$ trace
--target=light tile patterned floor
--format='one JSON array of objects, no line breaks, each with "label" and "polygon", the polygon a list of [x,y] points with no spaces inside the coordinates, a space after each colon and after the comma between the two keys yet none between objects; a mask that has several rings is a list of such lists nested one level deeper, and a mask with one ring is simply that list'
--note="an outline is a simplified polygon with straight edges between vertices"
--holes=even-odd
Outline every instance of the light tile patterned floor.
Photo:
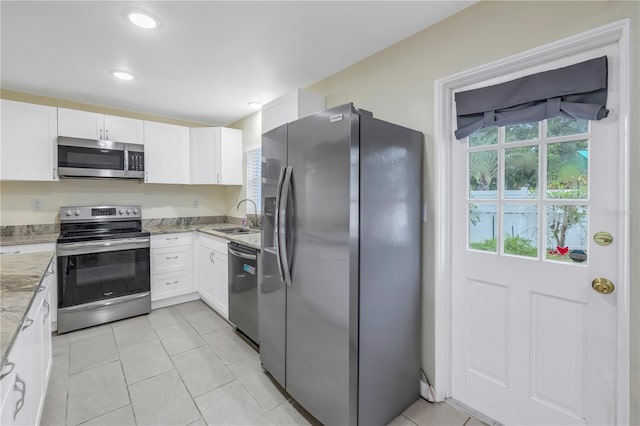
[{"label": "light tile patterned floor", "polygon": [[[318,423],[305,411],[262,370],[257,352],[233,331],[228,324],[200,300],[156,310],[151,314],[53,337],[53,366],[42,418],[42,425],[240,425],[303,425]],[[438,425],[475,426],[483,424],[446,404],[431,404],[419,399],[390,425]]]}]

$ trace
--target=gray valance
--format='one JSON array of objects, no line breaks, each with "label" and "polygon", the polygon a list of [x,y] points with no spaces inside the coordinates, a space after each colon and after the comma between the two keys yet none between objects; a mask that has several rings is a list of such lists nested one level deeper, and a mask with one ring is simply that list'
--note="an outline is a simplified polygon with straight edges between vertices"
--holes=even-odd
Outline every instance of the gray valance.
[{"label": "gray valance", "polygon": [[456,93],[455,98],[457,114],[457,128],[455,135],[457,139],[462,139],[485,127],[529,123],[540,121],[549,118],[560,117],[588,120],[599,120],[607,117],[609,112],[606,108],[607,92],[607,57],[604,56],[566,67],[530,75],[507,82],[492,86]]}]

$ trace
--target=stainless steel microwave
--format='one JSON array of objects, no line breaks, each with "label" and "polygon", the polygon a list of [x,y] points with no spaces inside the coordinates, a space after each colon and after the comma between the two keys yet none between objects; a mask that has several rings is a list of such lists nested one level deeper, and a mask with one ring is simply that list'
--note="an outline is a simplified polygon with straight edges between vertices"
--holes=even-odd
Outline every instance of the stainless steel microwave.
[{"label": "stainless steel microwave", "polygon": [[58,157],[58,176],[63,177],[74,177],[130,179],[144,179],[144,145],[114,142],[106,140],[95,140],[66,137],[57,137]]}]

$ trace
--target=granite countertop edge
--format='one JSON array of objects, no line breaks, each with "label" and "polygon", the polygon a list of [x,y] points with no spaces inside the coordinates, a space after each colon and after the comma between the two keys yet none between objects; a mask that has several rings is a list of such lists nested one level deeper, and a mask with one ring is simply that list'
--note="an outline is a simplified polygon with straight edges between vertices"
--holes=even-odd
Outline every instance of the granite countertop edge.
[{"label": "granite countertop edge", "polygon": [[[158,235],[174,233],[181,233],[197,231],[206,234],[242,244],[258,250],[261,250],[260,239],[261,231],[256,228],[254,233],[235,235],[226,234],[217,231],[221,229],[237,228],[241,225],[230,223],[218,223],[214,224],[180,225],[146,226],[143,228],[152,234],[150,235]],[[254,241],[257,236],[258,241]]]},{"label": "granite countertop edge", "polygon": [[[46,261],[39,259],[42,263],[38,269],[41,270],[39,279],[34,281],[33,289],[29,292],[25,291],[26,294],[30,293],[29,297],[29,301],[26,305],[20,319],[17,323],[14,330],[12,330],[11,339],[0,339],[0,349],[1,353],[0,364],[0,371],[4,368],[8,355],[12,348],[28,313],[36,297],[38,288],[41,284],[46,275],[49,265],[55,255],[55,251],[49,250],[42,252],[36,252],[2,255],[7,257],[11,256],[17,256],[24,257],[38,255],[45,253],[50,253],[42,259],[46,259]],[[4,309],[0,311],[0,321],[2,324],[2,329],[6,327],[7,321],[6,316],[10,314],[9,311],[6,315]],[[4,278],[0,284],[4,287]],[[23,275],[31,275],[26,273]]]}]

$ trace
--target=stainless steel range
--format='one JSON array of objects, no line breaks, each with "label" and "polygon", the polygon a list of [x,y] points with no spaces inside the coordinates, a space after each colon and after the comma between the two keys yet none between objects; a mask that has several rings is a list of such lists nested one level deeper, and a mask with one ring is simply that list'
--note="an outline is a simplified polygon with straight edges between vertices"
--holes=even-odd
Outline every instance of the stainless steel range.
[{"label": "stainless steel range", "polygon": [[142,229],[140,206],[85,206],[62,207],[60,211],[61,233],[57,241],[58,286],[58,332],[63,333],[137,315],[149,313],[151,308],[150,289],[150,234]]}]

